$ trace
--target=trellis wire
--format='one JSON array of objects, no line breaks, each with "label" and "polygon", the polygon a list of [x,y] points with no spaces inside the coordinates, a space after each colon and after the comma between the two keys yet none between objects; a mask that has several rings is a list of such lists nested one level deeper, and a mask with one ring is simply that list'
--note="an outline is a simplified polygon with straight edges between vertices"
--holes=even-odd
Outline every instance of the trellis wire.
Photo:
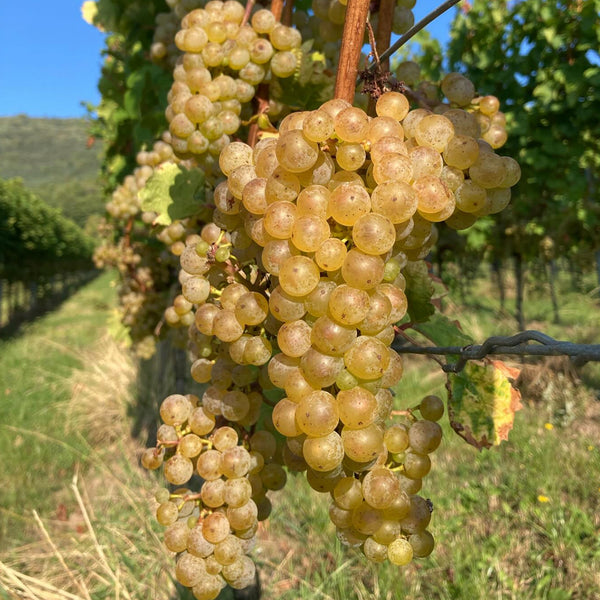
[{"label": "trellis wire", "polygon": [[[433,347],[410,345],[402,344],[402,338],[398,336],[392,346],[395,351],[402,354],[445,355],[454,355],[459,357],[455,363],[449,363],[442,366],[445,372],[457,373],[461,371],[469,360],[479,360],[490,355],[541,356],[569,356],[577,367],[591,361],[600,361],[600,344],[578,344],[557,340],[536,330],[528,330],[511,336],[494,336],[489,338],[481,345]],[[532,345],[527,342],[536,342],[541,345]]]}]

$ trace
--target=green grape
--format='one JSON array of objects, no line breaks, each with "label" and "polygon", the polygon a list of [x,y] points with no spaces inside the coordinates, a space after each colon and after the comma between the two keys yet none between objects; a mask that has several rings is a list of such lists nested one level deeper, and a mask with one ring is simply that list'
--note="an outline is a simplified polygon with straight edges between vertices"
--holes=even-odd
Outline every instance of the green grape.
[{"label": "green grape", "polygon": [[399,537],[391,542],[388,547],[388,558],[394,565],[403,566],[411,562],[413,557],[413,549],[409,542],[405,538]]},{"label": "green grape", "polygon": [[371,535],[377,531],[383,521],[383,516],[381,511],[371,506],[366,502],[364,502],[352,511],[352,526],[359,532],[366,535]]},{"label": "green grape", "polygon": [[284,261],[281,267],[279,275],[279,282],[284,291],[288,294],[295,297],[304,296],[308,294],[314,290],[320,281],[320,273],[319,269],[313,260],[306,256],[299,255],[290,257]]},{"label": "green grape", "polygon": [[338,405],[334,396],[323,390],[313,392],[299,402],[296,407],[296,412],[295,416],[298,427],[305,433],[310,436],[321,437],[329,434],[335,429],[339,421]]},{"label": "green grape", "polygon": [[252,526],[257,520],[257,516],[258,512],[257,507],[254,501],[251,499],[240,507],[229,507],[226,512],[226,516],[219,513],[227,524],[228,534],[229,532],[229,526],[235,531],[245,530]]},{"label": "green grape", "polygon": [[415,140],[421,146],[429,147],[440,153],[445,151],[450,141],[454,136],[454,128],[452,122],[442,115],[438,115],[430,114],[421,119],[415,128]]},{"label": "green grape", "polygon": [[301,432],[296,421],[296,410],[297,404],[283,397],[274,408],[272,417],[275,428],[283,435],[287,437],[297,437]]},{"label": "green grape", "polygon": [[385,561],[388,557],[388,547],[382,544],[375,541],[373,537],[368,537],[364,542],[363,548],[363,552],[367,559],[373,562],[380,563]]},{"label": "green grape", "polygon": [[212,544],[217,544],[225,539],[230,534],[230,523],[227,516],[220,512],[214,512],[205,517],[202,524],[202,533],[205,539]]},{"label": "green grape", "polygon": [[175,523],[179,515],[179,511],[177,505],[173,502],[167,501],[159,505],[156,512],[156,516],[158,523],[164,526],[173,525],[171,524]]},{"label": "green grape", "polygon": [[429,421],[438,421],[443,416],[444,410],[444,403],[438,396],[432,395],[428,395],[422,399],[420,404],[419,409],[423,418]]},{"label": "green grape", "polygon": [[271,490],[279,490],[283,488],[287,480],[287,476],[285,471],[278,463],[269,463],[264,466],[260,473],[261,479],[265,488]]},{"label": "green grape", "polygon": [[169,395],[161,404],[160,413],[161,418],[166,425],[181,425],[187,420],[191,412],[192,407],[189,401],[185,396],[178,394]]},{"label": "green grape", "polygon": [[373,508],[382,509],[388,508],[394,501],[400,492],[400,485],[395,475],[389,469],[383,468],[376,468],[369,471],[365,476],[362,482],[362,492],[366,503]]},{"label": "green grape", "polygon": [[333,499],[338,506],[346,510],[351,510],[358,507],[363,502],[362,487],[360,481],[352,477],[344,477],[338,481],[332,493]]},{"label": "green grape", "polygon": [[187,547],[187,541],[190,530],[185,520],[179,520],[167,527],[167,528],[164,532],[164,542],[166,547],[172,552],[183,552]]},{"label": "green grape", "polygon": [[223,579],[213,574],[208,574],[192,587],[192,592],[196,600],[214,600],[217,598],[224,586]]},{"label": "green grape", "polygon": [[403,460],[404,470],[404,474],[411,479],[421,479],[429,473],[431,466],[431,461],[427,454],[424,455],[413,452],[407,452]]},{"label": "green grape", "polygon": [[366,463],[375,458],[383,451],[383,434],[381,430],[378,426],[372,424],[368,426],[357,430],[344,427],[341,432],[341,436],[344,444],[344,449],[347,456],[353,461]]},{"label": "green grape", "polygon": [[175,573],[177,580],[183,585],[187,587],[191,587],[201,580],[206,573],[205,563],[203,559],[185,551],[177,558]]},{"label": "green grape", "polygon": [[429,524],[431,517],[431,510],[427,501],[420,496],[416,495],[412,495],[410,498],[410,508],[408,514],[402,518],[401,523],[402,529],[407,533],[412,534],[420,532],[426,529]]},{"label": "green grape", "polygon": [[367,390],[361,387],[355,387],[347,390],[341,390],[337,395],[337,400],[340,419],[345,426],[350,429],[360,429],[371,425],[375,420],[377,408],[377,401],[374,395]]},{"label": "green grape", "polygon": [[[401,525],[396,519],[390,519],[387,515],[389,508],[383,511],[385,519],[372,537],[375,542],[387,546],[401,534]],[[408,513],[409,507],[409,500],[406,496],[406,511],[400,515],[401,517]]]},{"label": "green grape", "polygon": [[327,472],[341,465],[344,455],[344,446],[340,436],[337,432],[333,431],[325,435],[316,437],[307,437],[303,446],[303,455],[305,460],[310,468],[316,471]]},{"label": "green grape", "polygon": [[442,429],[437,423],[427,420],[419,421],[412,424],[408,432],[410,446],[413,451],[419,454],[428,454],[434,451],[440,444],[442,436]]},{"label": "green grape", "polygon": [[287,78],[294,74],[298,65],[298,59],[294,52],[286,51],[282,51],[274,54],[270,64],[271,70],[274,75],[281,78]]},{"label": "green grape", "polygon": [[155,496],[155,500],[160,504],[162,504],[168,502],[170,498],[170,491],[166,488],[160,488],[156,491]]},{"label": "green grape", "polygon": [[194,467],[191,460],[180,454],[176,454],[164,463],[164,473],[166,480],[175,485],[181,485],[189,481],[194,471]]},{"label": "green grape", "polygon": [[422,558],[429,556],[433,551],[435,544],[434,538],[430,532],[425,530],[413,534],[409,536],[408,540],[413,549],[413,553],[415,557]]},{"label": "green grape", "polygon": [[141,462],[144,468],[151,470],[158,469],[163,463],[164,453],[164,449],[148,448],[143,453],[141,458]]},{"label": "green grape", "polygon": [[246,477],[236,477],[238,478],[229,479],[224,483],[223,497],[226,504],[231,507],[238,507],[247,503],[251,498],[253,490],[251,483]]}]

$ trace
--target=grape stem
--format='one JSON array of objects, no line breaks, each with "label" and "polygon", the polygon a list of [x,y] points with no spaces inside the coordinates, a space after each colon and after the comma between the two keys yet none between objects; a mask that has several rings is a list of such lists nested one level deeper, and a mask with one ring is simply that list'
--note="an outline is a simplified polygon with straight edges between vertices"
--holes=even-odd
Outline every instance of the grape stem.
[{"label": "grape stem", "polygon": [[416,103],[420,107],[429,110],[432,108],[425,97],[421,94],[404,85],[404,89],[403,93],[411,100]]},{"label": "grape stem", "polygon": [[[431,22],[456,4],[461,0],[448,0],[446,1],[416,24],[404,34],[391,46],[387,50],[381,54],[380,59],[382,63],[386,61],[415,35],[424,28]],[[376,63],[369,66],[368,70],[373,70],[377,67]]]},{"label": "grape stem", "polygon": [[270,10],[273,14],[278,22],[281,21],[282,14],[284,6],[284,0],[272,0]]},{"label": "grape stem", "polygon": [[256,0],[247,0],[246,4],[245,11],[240,27],[242,27],[247,24],[250,18],[252,10],[255,4]]},{"label": "grape stem", "polygon": [[291,26],[293,21],[293,16],[294,0],[286,0],[285,2],[283,11],[281,19],[282,24],[287,26]]},{"label": "grape stem", "polygon": [[374,48],[376,61],[377,63],[383,71],[389,71],[389,60],[381,59],[377,54],[377,48],[385,48],[389,47],[392,31],[394,12],[396,4],[396,0],[381,0],[380,4],[376,39]]},{"label": "grape stem", "polygon": [[364,34],[371,0],[348,0],[338,66],[334,97],[353,103],[359,62],[364,38]]},{"label": "grape stem", "polygon": [[255,98],[256,106],[256,114],[257,119],[251,123],[249,130],[247,144],[253,148],[258,140],[259,128],[258,117],[262,114],[267,113],[269,108],[269,84],[261,83],[258,87]]}]

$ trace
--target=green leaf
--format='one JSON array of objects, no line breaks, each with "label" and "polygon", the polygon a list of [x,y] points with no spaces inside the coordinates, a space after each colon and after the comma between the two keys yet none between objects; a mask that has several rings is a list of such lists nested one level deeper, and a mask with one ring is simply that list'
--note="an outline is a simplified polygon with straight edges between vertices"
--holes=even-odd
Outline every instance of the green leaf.
[{"label": "green leaf", "polygon": [[405,292],[408,302],[408,311],[410,318],[413,323],[421,323],[427,321],[435,312],[435,308],[431,300],[434,293],[434,287],[428,271],[427,264],[423,261],[409,262],[402,272],[406,280],[406,287]]},{"label": "green leaf", "polygon": [[452,321],[447,317],[437,312],[427,321],[414,326],[414,329],[433,342],[436,346],[464,346],[472,344],[474,340],[460,330],[460,324],[456,321]]},{"label": "green leaf", "polygon": [[518,378],[519,370],[509,368],[501,361],[492,361],[487,359],[480,363],[469,362],[462,372],[450,376],[450,391],[448,405],[450,423],[455,432],[469,443],[479,449],[491,447],[508,438],[508,434],[513,425],[515,412],[521,408],[520,394],[512,385],[510,380]]},{"label": "green leaf", "polygon": [[299,110],[311,110],[315,109],[332,96],[333,80],[324,70],[325,64],[320,54],[311,51],[313,43],[310,39],[302,45],[301,53],[298,57],[298,67],[296,72],[293,76],[285,78],[274,78],[271,85],[272,96],[281,102]]},{"label": "green leaf", "polygon": [[174,220],[184,219],[197,213],[203,206],[205,198],[204,173],[198,169],[189,170],[168,162],[157,169],[140,192],[141,206],[144,211],[152,211],[158,213],[155,224],[168,225]]}]

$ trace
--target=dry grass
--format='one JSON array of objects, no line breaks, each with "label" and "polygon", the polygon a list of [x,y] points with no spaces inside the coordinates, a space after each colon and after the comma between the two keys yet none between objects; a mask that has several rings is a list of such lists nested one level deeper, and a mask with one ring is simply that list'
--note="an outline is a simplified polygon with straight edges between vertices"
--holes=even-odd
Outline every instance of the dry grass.
[{"label": "dry grass", "polygon": [[6,590],[9,598],[35,600],[92,600],[113,598],[117,600],[165,599],[171,596],[174,587],[169,575],[172,560],[154,529],[150,515],[156,481],[137,464],[141,446],[131,439],[128,413],[135,400],[132,393],[137,375],[137,367],[126,352],[109,338],[100,341],[83,359],[85,367],[73,376],[71,398],[64,408],[68,416],[70,436],[84,436],[90,446],[89,459],[78,467],[70,482],[66,481],[57,497],[57,510],[54,518],[42,520],[35,510],[32,516],[31,538],[27,543],[0,556],[0,589]]}]

